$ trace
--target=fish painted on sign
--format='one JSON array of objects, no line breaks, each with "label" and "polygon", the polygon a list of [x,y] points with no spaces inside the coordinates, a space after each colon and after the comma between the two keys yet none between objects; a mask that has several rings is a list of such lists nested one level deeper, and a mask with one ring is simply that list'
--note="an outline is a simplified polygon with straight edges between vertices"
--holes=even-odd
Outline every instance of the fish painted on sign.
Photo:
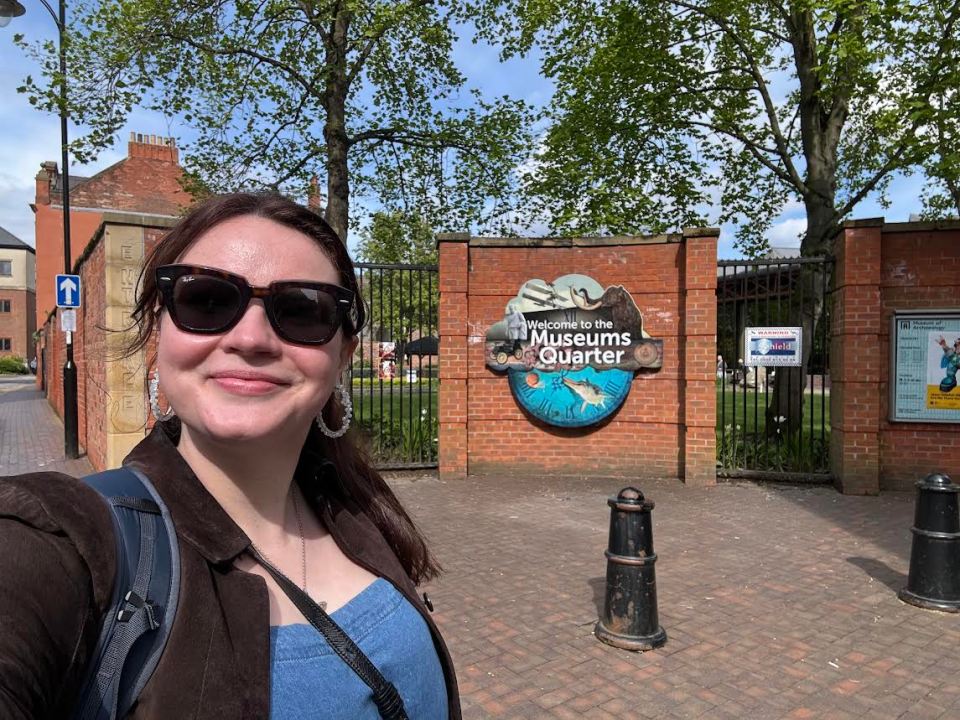
[{"label": "fish painted on sign", "polygon": [[585,411],[588,405],[592,405],[604,407],[608,396],[596,385],[588,381],[579,381],[564,377],[563,382],[582,402],[580,410],[581,413]]}]

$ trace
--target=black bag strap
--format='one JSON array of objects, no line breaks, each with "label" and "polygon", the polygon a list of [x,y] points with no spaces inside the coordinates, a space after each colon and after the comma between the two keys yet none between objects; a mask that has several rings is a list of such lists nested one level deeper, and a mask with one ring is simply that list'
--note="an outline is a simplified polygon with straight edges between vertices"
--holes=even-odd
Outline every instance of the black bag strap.
[{"label": "black bag strap", "polygon": [[371,690],[380,715],[385,720],[408,720],[402,699],[394,685],[387,680],[359,647],[351,639],[310,596],[269,562],[251,544],[251,553],[273,578],[288,597],[309,622],[323,635],[333,650],[361,679]]},{"label": "black bag strap", "polygon": [[127,714],[154,671],[165,646],[175,616],[179,593],[180,561],[176,533],[169,512],[149,479],[138,471],[127,467],[83,477],[83,481],[99,492],[110,507],[115,532],[117,565],[112,598],[72,716],[76,720],[114,720]]}]

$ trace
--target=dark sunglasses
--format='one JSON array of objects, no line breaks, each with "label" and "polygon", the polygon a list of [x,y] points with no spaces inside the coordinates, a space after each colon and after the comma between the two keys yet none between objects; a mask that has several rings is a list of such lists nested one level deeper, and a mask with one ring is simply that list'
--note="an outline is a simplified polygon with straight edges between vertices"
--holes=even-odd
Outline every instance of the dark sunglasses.
[{"label": "dark sunglasses", "polygon": [[271,326],[280,338],[291,343],[319,345],[329,342],[339,328],[348,324],[354,296],[353,291],[329,283],[294,280],[272,282],[268,287],[253,287],[243,277],[213,268],[175,264],[156,268],[156,281],[161,300],[175,326],[186,332],[205,334],[225,333],[239,322],[253,297],[261,299]]}]

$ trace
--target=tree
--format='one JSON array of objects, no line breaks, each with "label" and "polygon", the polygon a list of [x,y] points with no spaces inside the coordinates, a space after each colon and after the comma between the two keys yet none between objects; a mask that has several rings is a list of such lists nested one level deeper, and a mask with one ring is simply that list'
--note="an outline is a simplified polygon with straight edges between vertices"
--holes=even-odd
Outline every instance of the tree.
[{"label": "tree", "polygon": [[922,166],[928,181],[922,195],[924,207],[922,215],[925,219],[960,218],[960,148],[960,106],[956,89],[960,84],[959,82],[942,94],[934,101],[935,111],[927,132],[934,150]]},{"label": "tree", "polygon": [[[562,232],[578,233],[659,231],[705,221],[740,223],[736,242],[750,256],[765,250],[764,232],[789,201],[802,202],[808,220],[800,251],[805,256],[829,255],[842,221],[870,193],[883,194],[894,173],[914,169],[931,154],[931,122],[937,117],[931,99],[956,83],[959,0],[666,0],[575,2],[564,0],[514,0],[506,6],[475,4],[482,32],[489,38],[503,36],[505,56],[540,48],[543,72],[557,84],[547,112],[550,123],[526,180],[530,208]],[[804,369],[827,277],[808,267],[803,271],[804,301],[793,320],[804,327]],[[788,393],[784,373],[778,373],[772,413],[789,417],[796,428],[801,414],[802,385]]]},{"label": "tree", "polygon": [[397,342],[398,360],[402,362],[404,345],[418,336],[426,337],[437,332],[437,310],[439,302],[439,287],[435,271],[437,260],[435,233],[422,217],[396,211],[374,213],[370,225],[362,231],[358,254],[368,265],[361,269],[361,290],[370,312],[370,326],[374,338]]},{"label": "tree", "polygon": [[[191,125],[198,134],[184,160],[195,187],[211,192],[265,186],[303,195],[311,175],[326,174],[326,217],[335,230],[346,239],[352,196],[366,197],[389,208],[417,207],[436,227],[461,229],[481,217],[492,223],[507,206],[489,201],[507,197],[514,181],[514,168],[530,142],[524,131],[525,105],[505,97],[489,102],[466,90],[466,80],[452,63],[453,16],[442,4],[425,0],[229,0],[170,2],[163,0],[83,0],[73,7],[69,40],[71,117],[90,131],[74,148],[82,160],[109,144],[135,105],[157,111]],[[36,105],[56,111],[57,70],[45,45],[34,50],[44,60],[45,84],[28,77],[22,89]]]}]

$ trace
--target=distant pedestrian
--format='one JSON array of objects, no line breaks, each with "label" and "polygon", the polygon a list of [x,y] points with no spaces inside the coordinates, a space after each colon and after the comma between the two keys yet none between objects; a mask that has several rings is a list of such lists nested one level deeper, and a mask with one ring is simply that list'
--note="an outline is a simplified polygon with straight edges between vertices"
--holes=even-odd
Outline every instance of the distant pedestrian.
[{"label": "distant pedestrian", "polygon": [[[328,614],[397,693],[409,718],[460,718],[452,661],[416,585],[437,575],[439,567],[398,499],[345,433],[352,415],[350,387],[339,382],[351,359],[365,318],[354,267],[343,242],[319,215],[279,196],[238,194],[210,199],[194,209],[162,240],[146,261],[134,314],[138,333],[129,350],[157,347],[149,404],[159,421],[123,462],[148,476],[169,508],[179,541],[180,596],[169,640],[131,715],[139,720],[197,719],[375,718],[397,706],[389,692],[374,694],[308,619]],[[33,719],[72,717],[103,617],[109,612],[116,557],[114,527],[103,499],[87,485],[58,472],[38,472],[0,480],[0,718]]]}]

